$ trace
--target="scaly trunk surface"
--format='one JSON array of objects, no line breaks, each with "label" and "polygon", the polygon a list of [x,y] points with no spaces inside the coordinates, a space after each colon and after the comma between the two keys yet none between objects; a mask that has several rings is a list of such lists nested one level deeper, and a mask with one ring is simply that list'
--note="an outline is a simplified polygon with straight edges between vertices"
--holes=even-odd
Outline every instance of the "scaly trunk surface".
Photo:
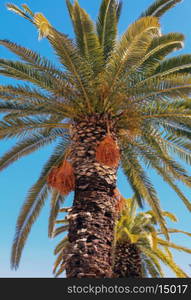
[{"label": "scaly trunk surface", "polygon": [[116,216],[115,208],[117,199],[114,196],[114,190],[116,187],[116,177],[117,167],[110,167],[99,163],[95,157],[96,147],[107,134],[107,129],[109,124],[111,136],[117,143],[114,123],[110,120],[108,116],[104,116],[94,115],[81,122],[74,124],[72,132],[73,148],[71,157],[76,179],[74,201],[72,209],[68,217],[69,223],[69,228],[68,237],[70,244],[70,252],[66,261],[66,274],[68,278],[74,277],[81,278],[85,277],[92,278],[97,278],[112,277],[112,247],[114,236],[114,228]]},{"label": "scaly trunk surface", "polygon": [[142,276],[142,272],[141,261],[140,252],[136,244],[130,243],[126,241],[119,241],[116,243],[115,252],[114,273],[114,277],[120,278],[127,277],[127,278],[132,277],[136,277],[141,278]]}]

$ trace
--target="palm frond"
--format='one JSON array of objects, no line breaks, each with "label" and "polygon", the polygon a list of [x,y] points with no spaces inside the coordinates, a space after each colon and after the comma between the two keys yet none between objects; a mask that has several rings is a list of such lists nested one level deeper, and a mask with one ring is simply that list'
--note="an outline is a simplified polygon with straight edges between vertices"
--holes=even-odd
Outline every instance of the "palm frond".
[{"label": "palm frond", "polygon": [[55,78],[45,72],[43,74],[28,64],[17,61],[16,62],[9,60],[4,59],[0,59],[0,74],[4,75],[8,77],[14,78],[18,80],[26,81],[34,84],[41,88],[49,91],[52,92],[61,90],[64,85],[64,82],[59,81]]},{"label": "palm frond", "polygon": [[56,219],[59,212],[60,206],[64,201],[65,200],[63,196],[60,195],[58,191],[54,190],[52,192],[51,202],[51,206],[49,218],[48,227],[48,235],[50,238],[54,237],[54,228]]},{"label": "palm frond", "polygon": [[28,6],[27,4],[23,4],[21,5],[25,12],[33,18],[34,16],[34,14]]},{"label": "palm frond", "polygon": [[144,256],[143,257],[144,264],[146,265],[147,270],[149,273],[151,277],[155,278],[164,277],[164,274],[159,262],[156,255],[155,254],[152,250],[147,247],[146,247],[139,245],[139,248]]},{"label": "palm frond", "polygon": [[22,208],[17,222],[15,238],[13,243],[12,250],[11,262],[12,268],[18,268],[22,252],[24,246],[33,224],[36,220],[47,198],[48,194],[48,187],[46,181],[49,173],[51,169],[54,165],[58,165],[63,159],[63,155],[64,150],[68,145],[67,139],[62,139],[55,149],[53,153],[48,161],[45,165],[38,180],[35,184],[30,190],[27,198]]},{"label": "palm frond", "polygon": [[148,7],[146,11],[142,13],[140,17],[151,16],[160,17],[167,11],[173,7],[178,3],[182,1],[183,0],[155,0],[155,2]]},{"label": "palm frond", "polygon": [[[163,137],[159,134],[157,134],[157,138],[154,140],[160,141],[160,147],[162,147],[165,152],[170,154],[173,153],[177,154],[178,156],[188,164],[190,164],[191,162],[191,155],[190,150],[191,152],[191,146],[189,140],[190,135],[189,128],[188,129],[184,128],[185,124],[182,128],[176,128],[170,124],[165,123],[161,123],[162,127],[165,129],[166,133],[164,137]],[[139,144],[138,148],[139,147],[143,148],[144,146]],[[178,126],[178,124],[175,125]]]},{"label": "palm frond", "polygon": [[183,34],[179,33],[170,33],[155,37],[154,37],[151,42],[145,55],[141,57],[141,58],[138,62],[137,67],[141,65],[141,69],[149,75],[151,73],[160,65],[160,61],[162,61],[165,57],[171,53],[176,50],[182,49],[184,45],[184,40],[185,38]]},{"label": "palm frond", "polygon": [[0,88],[0,98],[7,101],[12,100],[24,103],[31,103],[36,105],[44,103],[48,99],[47,95],[38,89],[33,87],[30,87],[26,85],[19,85],[15,86],[11,85],[1,85]]},{"label": "palm frond", "polygon": [[0,40],[0,45],[4,46],[5,47],[18,56],[23,60],[27,62],[36,68],[42,70],[40,71],[47,72],[51,75],[54,76],[55,80],[59,80],[57,79],[63,80],[67,79],[67,81],[70,81],[70,78],[63,72],[54,66],[47,58],[43,57],[39,54],[36,52],[19,45],[8,40]]},{"label": "palm frond", "polygon": [[153,75],[151,76],[165,76],[172,73],[190,73],[191,71],[191,55],[187,55],[189,54],[185,55],[180,55],[175,57],[169,58],[161,62],[157,68],[155,70]]},{"label": "palm frond", "polygon": [[60,138],[60,140],[58,144],[55,148],[51,156],[48,161],[43,168],[41,175],[42,177],[47,176],[47,175],[51,170],[54,166],[58,166],[64,159],[68,148],[69,148],[70,144],[70,142],[68,138],[64,137],[65,138]]},{"label": "palm frond", "polygon": [[168,228],[168,232],[171,233],[181,233],[186,235],[190,237],[191,237],[191,233],[185,231],[172,228]]},{"label": "palm frond", "polygon": [[[177,222],[178,220],[176,216],[172,213],[167,211],[163,211],[163,215],[166,217],[167,217],[173,222]],[[168,230],[169,232],[169,229]]]},{"label": "palm frond", "polygon": [[191,79],[190,75],[184,74],[186,75],[181,75],[175,74],[177,75],[169,75],[168,79],[155,78],[149,79],[142,84],[139,85],[139,84],[134,87],[128,89],[128,94],[133,95],[131,96],[135,99],[134,103],[139,103],[144,101],[148,101],[153,102],[153,100],[157,97],[164,100],[164,101],[168,98],[181,99],[185,97],[189,97],[191,93]]},{"label": "palm frond", "polygon": [[[42,35],[44,30],[45,34],[56,53],[61,62],[64,66],[72,75],[78,88],[80,89],[87,107],[87,111],[91,112],[91,106],[87,88],[87,84],[92,80],[92,74],[90,66],[87,61],[83,59],[78,50],[74,44],[66,35],[61,33],[55,29],[41,13],[37,13],[34,15],[34,19],[28,18],[28,20],[32,22],[39,30]],[[1,73],[8,76],[11,72],[2,69]],[[44,23],[46,28],[43,29]]]},{"label": "palm frond", "polygon": [[57,270],[58,266],[59,267],[63,260],[63,253],[61,252],[57,257],[55,263],[54,262],[53,274],[55,274]]},{"label": "palm frond", "polygon": [[29,11],[26,11],[26,7],[25,6],[25,11],[24,11],[20,9],[19,8],[19,7],[12,3],[7,3],[7,6],[8,10],[9,10],[21,16],[30,21],[32,21],[32,20],[29,14],[28,15]]},{"label": "palm frond", "polygon": [[68,231],[69,227],[68,225],[64,225],[64,226],[59,227],[55,229],[53,233],[53,237],[55,237],[60,234],[66,231]]},{"label": "palm frond", "polygon": [[[23,140],[22,141],[17,143],[14,147],[3,155],[0,159],[0,170],[2,170],[9,166],[9,165],[22,157],[31,153],[46,145],[47,145],[52,142],[56,139],[57,135],[54,135],[54,128],[52,132],[52,133],[48,135],[41,133],[35,135],[35,133],[32,137],[28,137]],[[64,134],[63,133],[60,132],[60,135]]]},{"label": "palm frond", "polygon": [[174,182],[174,181],[171,176],[168,175],[166,171],[167,170],[162,169],[158,164],[155,164],[152,162],[153,165],[157,171],[160,175],[165,181],[176,193],[180,198],[188,209],[190,212],[191,210],[191,204],[189,200],[184,194],[178,187]]},{"label": "palm frond", "polygon": [[[188,175],[186,170],[169,156],[167,151],[166,151],[165,147],[162,147],[165,143],[164,139],[163,141],[163,145],[160,144],[162,144],[161,141],[162,140],[158,134],[157,137],[155,137],[151,138],[153,148],[157,151],[157,155],[161,160],[161,164],[165,171],[169,173],[176,179],[181,181],[190,187],[191,181],[191,177]],[[149,140],[146,138],[145,136],[145,140]]]},{"label": "palm frond", "polygon": [[[177,194],[184,203],[190,212],[191,210],[191,204],[190,202],[178,187],[174,182],[174,179],[167,173],[169,173],[166,169],[161,166],[161,160],[158,159],[158,154],[153,154],[153,153],[149,151],[143,150],[144,148],[136,143],[137,147],[141,147],[142,154],[147,158],[150,164],[164,180]],[[145,135],[144,139],[145,138],[147,144],[147,138]]]},{"label": "palm frond", "polygon": [[158,237],[158,243],[163,246],[166,246],[170,248],[176,249],[176,250],[185,252],[191,254],[191,249],[190,249],[186,247],[180,246],[176,244],[169,241],[164,241],[166,240],[160,239]]},{"label": "palm frond", "polygon": [[62,264],[59,269],[56,273],[55,276],[56,278],[60,275],[65,271],[65,264]]},{"label": "palm frond", "polygon": [[62,34],[54,29],[54,31],[52,28],[52,33],[50,36],[49,40],[52,46],[55,50],[61,62],[72,75],[77,83],[76,85],[79,89],[84,98],[84,100],[87,106],[87,109],[90,113],[92,109],[91,106],[90,95],[88,91],[88,84],[92,81],[92,77],[93,75],[91,69],[89,65],[80,55],[78,51],[72,41],[68,39],[66,35]]},{"label": "palm frond", "polygon": [[130,206],[129,215],[133,218],[134,218],[136,214],[138,206],[138,198],[137,200],[135,195],[131,198],[133,199],[129,199],[127,200],[132,202],[130,202]]},{"label": "palm frond", "polygon": [[40,117],[35,119],[28,117],[24,117],[26,118],[19,119],[19,118],[11,120],[6,121],[0,121],[0,139],[6,138],[19,137],[24,137],[27,133],[31,132],[32,133],[38,133],[39,129],[46,128],[69,128],[69,125],[66,123],[55,123],[50,121],[47,117],[44,118]]},{"label": "palm frond", "polygon": [[11,267],[15,269],[17,269],[18,268],[22,252],[23,249],[27,238],[30,232],[31,228],[33,224],[36,220],[43,206],[48,195],[48,188],[46,182],[46,178],[44,177],[39,179],[36,183],[30,190],[28,194],[28,196],[21,210],[19,217],[17,221],[16,230],[16,232],[12,248],[11,263]]},{"label": "palm frond", "polygon": [[[161,157],[162,165],[166,171],[167,172],[169,173],[170,172],[172,176],[176,179],[181,181],[187,185],[189,187],[190,187],[191,181],[191,177],[188,175],[186,170],[177,162],[172,159],[167,153],[166,148],[168,151],[169,145],[169,142],[167,145],[167,140],[161,138],[159,134],[158,133],[157,137],[150,138],[152,139],[152,146],[157,150],[158,156],[160,159]],[[173,144],[171,144],[173,148]],[[147,139],[146,136],[145,139]]]},{"label": "palm frond", "polygon": [[61,240],[61,241],[56,247],[54,251],[55,256],[56,255],[62,251],[63,251],[63,250],[66,246],[68,242],[68,237],[65,237],[65,238]]},{"label": "palm frond", "polygon": [[[21,103],[16,103],[11,101],[11,102],[6,101],[1,102],[0,100],[0,113],[12,113],[16,114],[23,113],[34,114],[32,113],[40,114],[40,110],[36,109],[37,108],[33,105],[29,104],[28,105]],[[6,116],[5,117],[6,119]]]},{"label": "palm frond", "polygon": [[119,76],[129,69],[129,71],[133,67],[140,61],[140,57],[144,57],[153,39],[153,35],[158,35],[160,26],[157,18],[153,17],[146,17],[140,19],[131,25],[129,27],[120,40],[116,45],[115,49],[112,54],[108,62],[107,67],[108,76],[110,77],[110,84],[112,81],[111,90],[115,82],[117,85]]},{"label": "palm frond", "polygon": [[74,29],[76,36],[76,40],[79,51],[80,49],[80,54],[86,59],[87,59],[92,67],[95,74],[96,74],[102,70],[104,61],[103,60],[103,51],[100,45],[98,37],[96,33],[94,24],[87,13],[86,14],[85,10],[80,7],[78,1],[75,1],[73,6],[69,0],[67,2],[67,3],[71,18],[73,23]]},{"label": "palm frond", "polygon": [[167,229],[165,223],[164,217],[162,216],[159,201],[157,197],[156,192],[153,186],[143,170],[137,159],[130,148],[129,147],[125,149],[124,148],[122,159],[122,166],[125,174],[133,189],[134,190],[141,196],[141,198],[146,200],[152,208],[153,210],[156,214],[158,222],[159,222],[162,229],[168,238],[168,236]]},{"label": "palm frond", "polygon": [[97,31],[100,43],[103,49],[104,53],[105,61],[108,58],[114,47],[116,41],[117,29],[117,24],[119,19],[122,3],[115,0],[103,0],[100,7],[97,23]]},{"label": "palm frond", "polygon": [[159,257],[162,262],[166,265],[175,273],[178,278],[188,278],[189,276],[177,265],[176,264],[172,259],[165,254],[158,248],[156,252],[155,250],[157,256]]}]

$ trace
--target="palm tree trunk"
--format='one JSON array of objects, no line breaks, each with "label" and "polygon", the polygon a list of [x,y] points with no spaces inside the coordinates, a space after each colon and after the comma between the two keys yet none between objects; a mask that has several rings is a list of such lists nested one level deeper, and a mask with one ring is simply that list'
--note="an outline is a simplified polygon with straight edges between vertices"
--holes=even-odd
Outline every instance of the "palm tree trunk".
[{"label": "palm tree trunk", "polygon": [[68,237],[70,244],[70,252],[66,264],[66,273],[68,278],[75,277],[79,278],[86,277],[93,277],[97,278],[112,277],[112,247],[114,236],[114,228],[116,216],[115,207],[117,199],[114,196],[114,191],[116,187],[116,177],[117,167],[109,167],[100,163],[95,159],[96,147],[99,143],[107,134],[108,122],[110,123],[110,132],[115,141],[115,130],[113,122],[108,120],[108,116],[101,116],[95,115],[90,117],[82,122],[74,124],[73,129],[73,138],[72,163],[75,173],[76,180],[74,201],[72,210],[69,215],[69,228]]},{"label": "palm tree trunk", "polygon": [[114,267],[113,271],[114,273],[114,277],[120,278],[127,277],[127,278],[132,277],[139,277],[139,278],[143,277],[142,275],[141,254],[136,244],[130,243],[126,241],[119,241],[116,243],[115,250],[115,254]]}]

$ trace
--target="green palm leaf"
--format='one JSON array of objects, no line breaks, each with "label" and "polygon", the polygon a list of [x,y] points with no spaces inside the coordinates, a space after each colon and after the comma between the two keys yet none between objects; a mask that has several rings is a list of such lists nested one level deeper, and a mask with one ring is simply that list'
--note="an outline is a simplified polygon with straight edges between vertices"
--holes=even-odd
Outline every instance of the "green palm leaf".
[{"label": "green palm leaf", "polygon": [[182,278],[188,278],[188,275],[177,265],[176,264],[171,258],[166,255],[159,249],[157,249],[156,253],[157,255],[161,260],[165,264],[172,269],[174,273],[175,273],[177,277]]},{"label": "green palm leaf", "polygon": [[[54,128],[52,132],[52,133],[48,135],[42,133],[40,134],[33,135],[32,137],[28,138],[29,137],[26,138],[22,141],[17,143],[13,148],[3,155],[0,159],[0,170],[2,170],[7,167],[14,162],[22,157],[31,153],[46,145],[47,145],[55,140],[58,135],[54,135]],[[64,134],[60,131],[60,135]]]},{"label": "green palm leaf", "polygon": [[161,266],[159,262],[157,257],[153,251],[147,247],[139,245],[139,247],[142,252],[145,256],[144,258],[144,262],[146,265],[146,267],[151,276],[151,277],[155,278],[160,277],[164,277],[164,274]]},{"label": "green palm leaf", "polygon": [[54,253],[55,255],[62,251],[63,251],[63,250],[66,246],[68,242],[68,238],[66,236],[56,247],[54,251]]},{"label": "green palm leaf", "polygon": [[[156,159],[157,157],[158,156],[153,156],[153,154],[148,151],[145,151],[145,149],[143,153],[143,149],[141,146],[142,154],[144,153],[144,155],[148,160],[150,164],[164,180],[164,181],[168,183],[169,185],[177,194],[184,203],[190,212],[191,210],[191,204],[190,202],[174,182],[174,178],[173,180],[172,176],[168,175],[168,173],[165,168],[161,167],[161,163],[160,160]],[[145,138],[146,140],[146,137]]]},{"label": "green palm leaf", "polygon": [[62,80],[60,83],[67,78],[67,81],[69,81],[69,76],[68,76],[63,72],[59,70],[48,60],[45,57],[41,57],[38,53],[19,45],[8,40],[0,40],[0,45],[4,46],[18,56],[23,60],[27,62],[36,68],[39,69],[44,72],[48,72],[49,75],[54,76],[55,80],[59,80],[58,79]]},{"label": "green palm leaf", "polygon": [[69,227],[68,225],[64,225],[64,226],[59,227],[55,229],[53,233],[53,237],[55,237],[60,234],[66,231],[68,231]]},{"label": "green palm leaf", "polygon": [[57,257],[57,258],[54,264],[53,273],[55,274],[57,270],[57,269],[62,262],[63,258],[63,253],[61,252]]},{"label": "green palm leaf", "polygon": [[168,241],[168,242],[164,240],[160,239],[158,239],[158,243],[163,246],[167,246],[174,249],[181,251],[183,251],[187,253],[191,254],[191,249],[190,249],[186,247],[180,246],[174,243]]},{"label": "green palm leaf", "polygon": [[59,212],[60,206],[64,201],[65,200],[63,196],[62,196],[55,190],[52,191],[51,206],[49,218],[48,233],[49,238],[54,237],[54,228],[56,219]]},{"label": "green palm leaf", "polygon": [[0,121],[0,139],[7,138],[24,136],[29,132],[34,133],[38,133],[39,129],[46,128],[68,128],[69,126],[68,124],[64,123],[55,123],[51,121],[46,118],[37,118],[35,119],[28,117],[20,119],[19,118],[7,121]]},{"label": "green palm leaf", "polygon": [[100,43],[100,44],[104,50],[104,56],[106,61],[113,49],[115,44],[117,32],[117,25],[119,18],[122,5],[122,2],[117,3],[117,1],[115,0],[103,0],[101,4],[98,18],[97,23],[97,31]]},{"label": "green palm leaf", "polygon": [[[155,212],[151,210],[144,212],[137,212],[130,216],[129,212],[134,205],[135,200],[131,199],[126,199],[126,204],[123,209],[120,217],[116,225],[116,239],[118,244],[127,242],[127,249],[130,242],[135,243],[138,248],[140,252],[141,260],[145,275],[148,276],[147,272],[152,277],[165,277],[162,269],[161,262],[167,264],[178,277],[188,277],[186,273],[179,267],[177,266],[171,253],[170,248],[176,249],[187,253],[191,253],[191,249],[186,248],[182,246],[177,245],[168,240],[164,240],[160,238],[160,235],[165,233],[158,231],[157,227],[158,223]],[[176,216],[166,211],[162,211],[162,216],[171,218],[173,222],[177,221]],[[180,230],[176,229],[175,230],[168,228],[168,233],[177,233],[175,232],[186,234]],[[191,236],[189,232],[187,236]]]},{"label": "green palm leaf", "polygon": [[12,248],[11,263],[11,267],[15,269],[17,269],[20,261],[22,251],[25,244],[27,238],[30,232],[32,226],[39,214],[43,206],[48,195],[48,188],[46,182],[46,178],[40,178],[36,183],[31,189],[28,194],[26,201],[23,206],[18,219],[16,227],[16,232],[15,237]]},{"label": "green palm leaf", "polygon": [[[124,34],[120,40],[116,45],[115,49],[112,54],[107,66],[108,73],[111,78],[110,80],[116,83],[119,76],[124,73],[126,67],[129,69],[135,65],[146,52],[149,47],[154,35],[158,35],[159,31],[159,27],[158,19],[153,17],[146,17],[140,19],[131,25]],[[113,83],[111,87],[113,87]]]},{"label": "green palm leaf", "polygon": [[149,6],[149,7],[146,11],[142,13],[140,17],[151,16],[161,17],[164,13],[173,7],[178,3],[182,1],[183,0],[155,0],[155,2]]},{"label": "green palm leaf", "polygon": [[[68,71],[72,74],[74,78],[77,83],[77,85],[84,97],[85,102],[90,113],[91,110],[91,106],[89,97],[87,89],[87,82],[91,81],[92,77],[92,73],[89,64],[82,58],[74,44],[66,35],[61,33],[55,29],[50,25],[46,19],[42,14],[38,13],[39,14],[35,14],[34,20],[30,18],[27,18],[39,29],[41,25],[41,22],[47,23],[48,32],[46,35],[61,62]],[[7,5],[10,9],[11,4]],[[15,11],[17,14],[17,9]],[[22,16],[19,12],[18,14]],[[5,73],[7,71],[4,71],[4,75]]]},{"label": "green palm leaf", "polygon": [[172,228],[173,229],[169,228],[168,229],[169,233],[182,233],[190,237],[191,237],[191,233],[185,231]]},{"label": "green palm leaf", "polygon": [[160,224],[163,231],[166,235],[168,237],[167,229],[165,223],[165,221],[161,213],[160,204],[159,206],[159,201],[156,195],[156,192],[150,181],[147,177],[138,161],[134,157],[133,159],[133,154],[130,155],[131,159],[130,160],[128,159],[130,152],[128,148],[128,151],[124,149],[124,153],[122,159],[122,165],[124,172],[127,177],[128,181],[133,183],[133,190],[139,191],[141,198],[146,200],[152,208],[155,213],[156,213],[157,219]]},{"label": "green palm leaf", "polygon": [[153,76],[165,76],[169,74],[177,72],[190,73],[191,69],[191,55],[178,55],[180,56],[170,58],[163,61],[160,64],[156,69]]},{"label": "green palm leaf", "polygon": [[96,74],[102,70],[103,66],[103,52],[101,47],[100,46],[99,40],[97,35],[95,31],[94,23],[93,22],[85,11],[79,5],[78,1],[75,1],[73,7],[71,4],[69,0],[67,2],[67,3],[70,14],[73,24],[76,36],[77,45],[79,50],[80,50],[81,55],[86,59],[87,59],[92,66],[94,73]]},{"label": "green palm leaf", "polygon": [[36,105],[41,104],[47,101],[49,98],[43,93],[39,89],[27,86],[22,85],[24,86],[19,85],[15,86],[11,85],[1,85],[0,88],[0,95],[1,99],[6,100],[13,100],[18,102],[27,103],[31,103]]},{"label": "green palm leaf", "polygon": [[59,144],[58,144],[50,158],[43,168],[40,177],[33,187],[29,190],[28,196],[22,208],[17,222],[15,238],[13,243],[12,252],[11,263],[13,268],[17,269],[19,264],[23,248],[30,231],[33,224],[37,218],[47,198],[48,194],[48,187],[46,181],[49,173],[51,169],[54,165],[59,165],[63,158],[65,154],[64,150],[68,145],[67,141],[63,138]]},{"label": "green palm leaf", "polygon": [[[25,63],[22,63],[18,61],[17,62],[9,61],[11,60],[0,59],[0,74],[6,75],[8,77],[14,78],[20,80],[27,81],[32,83],[43,89],[45,89],[51,92],[53,92],[56,90],[60,91],[63,85],[64,88],[64,84],[51,76],[47,73],[43,72],[45,73],[43,74],[31,66]],[[58,86],[61,85],[60,87]]]},{"label": "green palm leaf", "polygon": [[161,60],[171,53],[175,50],[182,49],[184,45],[184,40],[185,38],[183,34],[179,33],[170,33],[155,37],[153,38],[145,56],[141,57],[140,62],[139,60],[139,65],[149,76],[149,72],[153,72],[153,68],[155,70],[159,65]]}]

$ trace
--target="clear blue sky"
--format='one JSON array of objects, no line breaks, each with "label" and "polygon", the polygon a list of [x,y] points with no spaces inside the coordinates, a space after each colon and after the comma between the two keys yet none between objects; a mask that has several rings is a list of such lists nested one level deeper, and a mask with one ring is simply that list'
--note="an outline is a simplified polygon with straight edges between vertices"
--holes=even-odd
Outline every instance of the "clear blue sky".
[{"label": "clear blue sky", "polygon": [[[43,164],[51,152],[52,148],[51,146],[18,161],[0,174],[0,186],[1,190],[0,211],[0,277],[52,277],[52,268],[54,260],[53,250],[59,239],[51,240],[47,238],[47,222],[50,202],[48,201],[32,230],[22,256],[20,267],[16,272],[10,270],[10,258],[11,246],[14,235],[16,220],[20,209],[29,188],[35,181]],[[6,10],[5,5],[7,1],[1,0],[0,5],[0,39],[8,39],[39,52],[55,62],[55,58],[51,49],[46,40],[38,41],[36,30],[25,20],[17,16]],[[20,5],[26,3],[36,12],[43,12],[48,19],[55,27],[73,37],[71,24],[68,15],[64,0],[15,0],[14,3]],[[186,37],[185,49],[178,53],[191,53],[191,4],[190,0],[185,0],[169,12],[161,19],[162,31],[166,33],[171,31],[184,33]],[[155,174],[151,173],[154,183],[157,188],[161,202],[163,208],[171,211],[177,215],[180,221],[176,226],[183,230],[191,231],[191,216],[182,203],[171,189],[158,178]],[[138,17],[145,8],[153,2],[152,0],[123,0],[124,4],[122,17],[120,23],[120,34],[125,30],[128,25]],[[101,0],[79,0],[81,6],[87,9],[94,20],[97,15]],[[176,262],[187,271],[191,276],[191,268],[188,266],[191,262],[191,255],[174,252]],[[120,172],[119,177],[119,187],[121,191],[126,197],[130,197],[132,193],[124,178]],[[14,144],[14,140],[0,141],[0,156]],[[191,239],[176,235],[173,240],[178,243],[191,248]],[[0,49],[0,58],[16,58],[7,50],[2,47]],[[14,81],[0,77],[0,84],[6,84]],[[182,186],[182,188],[191,201],[191,191]],[[171,277],[172,273],[166,268],[166,275]],[[70,205],[72,196],[67,199],[66,205]]]}]

